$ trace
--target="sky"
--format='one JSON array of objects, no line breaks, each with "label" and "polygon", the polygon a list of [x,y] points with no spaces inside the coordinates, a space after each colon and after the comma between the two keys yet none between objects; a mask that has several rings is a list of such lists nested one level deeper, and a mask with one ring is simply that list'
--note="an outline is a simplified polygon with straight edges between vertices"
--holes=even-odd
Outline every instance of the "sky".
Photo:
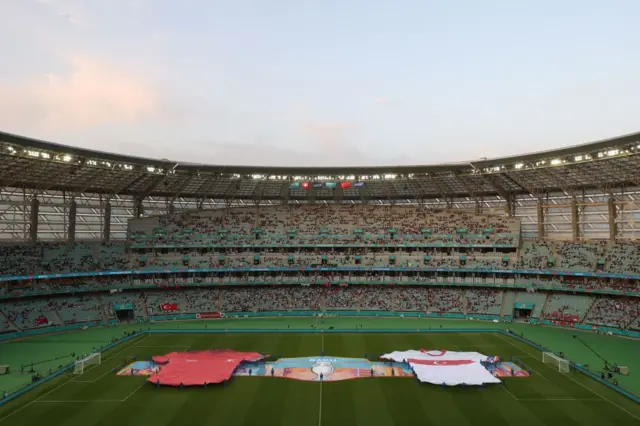
[{"label": "sky", "polygon": [[0,130],[79,147],[139,156],[211,164],[303,166],[342,166],[438,164],[507,156],[559,148],[640,131],[640,33],[637,22],[640,0],[499,1],[495,0],[394,0],[0,0]]}]

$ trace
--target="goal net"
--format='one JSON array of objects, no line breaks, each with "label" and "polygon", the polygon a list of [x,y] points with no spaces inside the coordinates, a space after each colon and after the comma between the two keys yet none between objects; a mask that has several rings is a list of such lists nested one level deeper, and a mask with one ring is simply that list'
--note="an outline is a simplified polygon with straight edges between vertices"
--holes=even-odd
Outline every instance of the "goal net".
[{"label": "goal net", "polygon": [[93,353],[75,362],[73,374],[83,374],[86,370],[92,366],[101,364],[101,353]]},{"label": "goal net", "polygon": [[546,364],[552,364],[557,367],[558,371],[562,373],[568,373],[570,370],[570,366],[569,361],[554,354],[549,352],[543,352],[543,362]]}]

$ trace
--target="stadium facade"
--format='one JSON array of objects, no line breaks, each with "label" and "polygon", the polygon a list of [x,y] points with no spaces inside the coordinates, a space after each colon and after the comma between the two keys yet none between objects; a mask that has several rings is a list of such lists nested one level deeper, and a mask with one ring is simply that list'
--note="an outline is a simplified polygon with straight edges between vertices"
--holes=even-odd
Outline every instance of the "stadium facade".
[{"label": "stadium facade", "polygon": [[[522,237],[526,239],[589,240],[636,240],[640,213],[640,133],[633,134],[562,149],[518,156],[461,163],[425,166],[313,168],[205,165],[134,157],[70,147],[0,132],[0,177],[2,184],[0,199],[0,239],[7,241],[84,240],[122,240],[126,238],[128,219],[176,212],[240,207],[257,208],[276,205],[335,204],[358,205],[413,205],[436,211],[464,211],[479,214],[506,215],[520,219]],[[360,184],[332,188],[312,183],[352,182]],[[308,181],[308,188],[291,184]]]},{"label": "stadium facade", "polygon": [[640,338],[640,249],[635,234],[640,188],[640,133],[551,152],[451,165],[354,168],[279,168],[201,165],[130,157],[63,146],[0,133],[0,178],[3,184],[0,247],[0,340],[95,326],[233,318],[290,317],[390,317],[435,320],[469,319],[495,322],[527,322]]}]

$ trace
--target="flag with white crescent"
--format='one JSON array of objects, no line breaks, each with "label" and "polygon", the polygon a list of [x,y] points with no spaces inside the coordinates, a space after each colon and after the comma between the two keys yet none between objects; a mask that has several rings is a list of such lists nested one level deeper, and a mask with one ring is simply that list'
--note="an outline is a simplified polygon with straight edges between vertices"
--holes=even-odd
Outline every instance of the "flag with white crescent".
[{"label": "flag with white crescent", "polygon": [[465,385],[481,385],[485,383],[500,383],[500,380],[487,370],[482,363],[488,362],[492,363],[498,361],[497,357],[490,357],[477,352],[458,352],[442,350],[422,350],[395,351],[381,356],[381,358],[398,362],[407,362],[412,368],[419,381],[440,385],[444,384],[448,386]]}]

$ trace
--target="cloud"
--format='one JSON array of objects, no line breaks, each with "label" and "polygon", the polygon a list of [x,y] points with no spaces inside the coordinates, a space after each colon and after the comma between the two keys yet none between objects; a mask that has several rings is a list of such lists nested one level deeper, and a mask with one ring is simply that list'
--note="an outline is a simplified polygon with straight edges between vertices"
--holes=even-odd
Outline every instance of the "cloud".
[{"label": "cloud", "polygon": [[379,104],[385,105],[389,103],[390,101],[390,99],[388,97],[384,96],[383,97],[379,97],[375,99],[374,98],[374,103]]},{"label": "cloud", "polygon": [[160,100],[158,94],[142,77],[126,72],[121,64],[115,66],[86,57],[78,57],[70,61],[70,71],[67,75],[51,74],[0,83],[0,128],[16,132],[29,133],[36,131],[51,131],[66,132],[101,125],[118,123],[132,123],[154,117],[158,112]]}]

